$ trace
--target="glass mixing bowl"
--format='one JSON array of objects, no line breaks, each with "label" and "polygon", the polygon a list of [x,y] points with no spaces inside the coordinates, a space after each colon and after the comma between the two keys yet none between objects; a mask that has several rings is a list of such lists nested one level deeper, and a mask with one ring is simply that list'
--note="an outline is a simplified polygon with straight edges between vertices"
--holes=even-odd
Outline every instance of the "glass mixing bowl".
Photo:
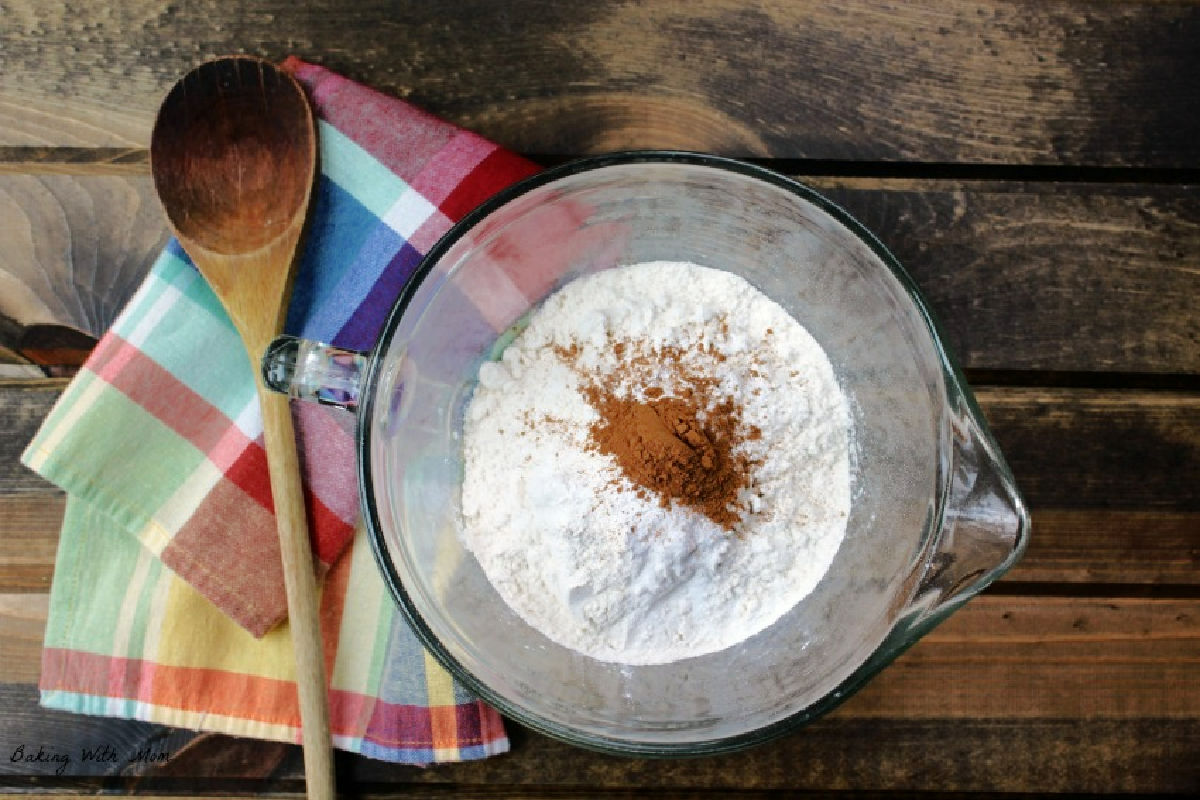
[{"label": "glass mixing bowl", "polygon": [[[569,742],[615,753],[670,756],[730,751],[778,736],[833,708],[946,615],[1009,568],[1025,547],[1030,520],[1007,467],[912,281],[881,243],[839,207],[799,183],[746,163],[686,152],[632,152],[592,158],[547,170],[498,194],[461,221],[432,250],[397,302],[375,349],[361,361],[311,343],[285,342],[266,361],[270,380],[297,395],[328,395],[331,384],[359,399],[359,467],[363,509],[381,570],[400,607],[429,651],[467,687],[522,724]],[[795,317],[825,349],[850,404],[853,421],[852,509],[845,538],[832,565],[815,590],[768,629],[722,651],[658,666],[633,666],[599,661],[558,645],[524,622],[503,602],[458,538],[463,413],[484,360],[496,358],[540,300],[574,277],[624,264],[657,260],[693,262],[739,274]]]}]

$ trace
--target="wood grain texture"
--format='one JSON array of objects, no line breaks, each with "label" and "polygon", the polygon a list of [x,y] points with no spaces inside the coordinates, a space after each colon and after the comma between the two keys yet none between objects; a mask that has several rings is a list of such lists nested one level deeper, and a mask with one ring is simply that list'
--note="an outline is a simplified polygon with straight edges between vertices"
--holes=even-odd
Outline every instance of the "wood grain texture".
[{"label": "wood grain texture", "polygon": [[[1200,768],[1184,754],[1195,753],[1200,741],[1200,727],[1191,722],[1163,721],[1079,721],[1012,722],[843,720],[829,717],[777,743],[733,756],[668,762],[620,759],[588,753],[532,734],[517,737],[512,755],[476,763],[403,774],[412,783],[512,787],[528,785],[580,790],[616,789],[654,791],[683,789],[750,792],[861,791],[1125,792],[1138,791],[1186,792],[1198,784]],[[359,761],[348,777],[359,782],[396,773],[374,762]]]},{"label": "wood grain texture", "polygon": [[[507,786],[415,786],[402,784],[390,789],[378,788],[368,792],[355,792],[353,796],[362,800],[439,800],[450,797],[460,800],[630,800],[646,797],[645,790],[618,788],[614,789]],[[805,790],[801,796],[790,790],[767,791],[728,789],[711,790],[701,789],[656,789],[651,796],[656,800],[767,800],[802,796],[806,800],[927,800],[928,794],[920,791],[888,792],[869,791]],[[975,792],[937,792],[937,800],[1041,800],[1042,794]],[[260,792],[240,791],[234,792],[222,791],[220,796],[232,800],[248,800],[265,796],[273,798],[301,798],[303,794],[272,789]],[[57,791],[32,794],[9,794],[7,800],[59,800],[78,797],[85,789],[72,793],[67,793]],[[157,795],[139,791],[138,796],[144,800],[201,800],[212,795],[165,794]],[[157,791],[170,791],[159,786]]]},{"label": "wood grain texture", "polygon": [[[153,107],[99,101],[85,92],[56,89],[49,87],[35,89],[28,85],[28,80],[8,80],[0,86],[0,144],[24,147],[148,147]],[[6,32],[18,38],[22,35],[6,25]],[[27,4],[28,11],[35,11],[33,1]],[[66,15],[61,5],[57,10],[60,15]],[[13,12],[13,8],[6,6],[6,11]],[[168,82],[163,84],[162,91],[168,86]],[[79,45],[64,44],[68,48]]]},{"label": "wood grain texture", "polygon": [[[1200,396],[1193,393],[1171,392],[979,387],[976,396],[1028,502],[1034,508],[1169,511],[1200,511],[1200,495],[1194,491],[1200,483]],[[65,384],[60,380],[0,383],[0,470],[0,494],[45,489],[47,482],[18,463],[18,458]]]},{"label": "wood grain texture", "polygon": [[150,174],[149,153],[147,147],[82,147],[60,146],[0,146],[0,174],[64,174],[93,176],[104,175],[116,175],[137,176]]},{"label": "wood grain texture", "polygon": [[60,490],[48,489],[41,492],[28,491],[15,494],[0,493],[0,593],[27,591],[48,592],[53,571],[59,532],[65,507],[65,496]]},{"label": "wood grain texture", "polygon": [[[353,796],[361,800],[434,800],[450,797],[460,800],[631,800],[645,796],[644,790],[614,789],[507,786],[417,786],[401,784],[389,789],[376,787],[371,792],[355,792]],[[658,789],[653,792],[653,800],[710,800],[718,797],[724,800],[759,800],[797,796],[788,790],[762,792],[754,790]],[[807,800],[918,800],[927,796],[918,792],[845,792],[833,791],[815,792],[805,791],[802,796]],[[1027,800],[1020,795],[952,792],[938,794],[938,800]],[[260,792],[221,792],[220,796],[229,800],[249,800],[266,796],[273,798],[302,798],[302,794],[271,789]],[[33,794],[6,793],[6,800],[59,800],[78,797],[84,790],[67,794],[56,787],[56,791]],[[201,800],[212,795],[178,794],[150,794],[139,791],[140,800]],[[156,791],[169,791],[156,779]]]},{"label": "wood grain texture", "polygon": [[[1200,480],[1200,398],[1185,393],[1062,389],[983,388],[978,389],[978,398],[1025,495],[1035,510],[1030,549],[1008,578],[1013,581],[1194,584],[1200,579],[1200,515],[1194,488]],[[0,382],[0,591],[26,591],[44,588],[51,575],[63,500],[60,492],[16,461],[62,388],[62,380]]]},{"label": "wood grain texture", "polygon": [[0,380],[27,380],[45,377],[45,373],[42,368],[29,362],[21,356],[6,348],[0,347]]},{"label": "wood grain texture", "polygon": [[[842,205],[881,237],[915,278],[941,322],[954,352],[968,369],[987,369],[1200,374],[1200,323],[1195,300],[1200,297],[1200,193],[1187,186],[977,182],[953,180],[855,179],[799,176]],[[85,175],[0,175],[0,313],[23,323],[52,322],[98,333],[109,324],[150,266],[166,239],[166,225],[147,176]],[[19,351],[26,327],[0,324],[0,345]]]},{"label": "wood grain texture", "polygon": [[[1200,683],[1194,679],[1200,668],[1200,599],[1016,597],[982,595],[974,599],[914,646],[833,713],[839,719],[962,719],[1200,719]],[[44,594],[0,594],[0,638],[7,644],[0,658],[0,673],[17,682],[34,682],[39,671],[41,634],[47,608]]]},{"label": "wood grain texture", "polygon": [[[526,0],[445,3],[121,0],[84,7],[68,0],[0,0],[0,537],[0,791],[67,796],[115,791],[168,796],[301,796],[303,772],[299,747],[39,709],[35,686],[64,495],[16,461],[65,382],[33,378],[36,360],[55,375],[87,348],[89,335],[105,329],[165,242],[166,226],[150,189],[148,147],[152,115],[170,84],[206,56],[243,51],[278,59],[294,52],[546,161],[624,147],[677,147],[759,158],[823,191],[878,234],[920,284],[960,361],[980,380],[979,401],[1034,513],[1030,549],[1006,578],[955,614],[832,715],[782,740],[736,755],[685,761],[619,759],[573,748],[509,724],[513,752],[480,762],[415,769],[339,754],[338,779],[354,796],[440,798],[775,798],[1030,798],[1047,794],[1196,794],[1200,775],[1200,311],[1200,2],[1180,0],[897,2],[605,0],[587,4]],[[17,747],[72,755],[70,767],[13,760]],[[107,744],[119,754],[116,764],[83,760],[81,750]],[[167,754],[165,763],[148,764],[131,757],[140,751]]]},{"label": "wood grain texture", "polygon": [[[513,752],[484,761],[420,769],[349,757],[338,758],[338,772],[345,785],[360,787],[354,794],[369,797],[568,798],[612,795],[620,797],[690,797],[740,791],[754,797],[815,791],[864,792],[1187,792],[1200,783],[1200,765],[1192,756],[1200,746],[1200,725],[1194,720],[863,720],[829,717],[775,743],[730,756],[667,762],[617,758],[580,750],[509,725]],[[39,711],[31,686],[0,684],[0,706],[10,713],[0,720],[0,753],[8,754],[17,742],[41,742],[65,752],[99,741],[110,741],[123,753],[151,743],[181,757],[196,735],[138,723]],[[207,761],[187,761],[192,770],[171,769],[174,757],[161,767],[145,769],[136,781],[107,779],[106,787],[188,794],[207,791],[224,793],[295,790],[299,764],[294,747],[281,755],[276,745],[214,737],[211,745],[243,749],[251,784],[238,779],[247,772],[228,771],[215,778]],[[0,758],[0,785],[93,792],[101,785],[81,777],[53,777],[54,765],[13,765]],[[254,754],[274,767],[271,780],[262,779]],[[83,774],[105,774],[101,769],[85,773],[76,757],[73,768]]]},{"label": "wood grain texture", "polygon": [[[58,784],[96,790],[98,784],[79,781],[80,776],[120,776],[131,778],[150,772],[159,764],[158,754],[177,754],[198,735],[194,732],[139,722],[92,717],[42,709],[37,704],[36,686],[11,682],[6,678],[0,684],[0,707],[5,711],[0,717],[0,787],[19,785],[34,787]],[[106,745],[116,758],[85,758],[84,749],[96,754]],[[46,757],[37,761],[39,751]]]},{"label": "wood grain texture", "polygon": [[153,777],[163,779],[180,778],[185,780],[204,775],[241,781],[252,780],[269,780],[287,768],[290,758],[298,748],[292,745],[210,733],[204,733],[191,740],[165,763],[155,769]]},{"label": "wood grain texture", "polygon": [[[514,729],[514,753],[484,762],[418,771],[351,758],[338,763],[344,780],[377,786],[399,783],[505,786],[518,797],[518,787],[751,789],[942,790],[1047,791],[1067,786],[1079,791],[1183,791],[1197,776],[1195,760],[1182,757],[1200,744],[1200,686],[1192,679],[1200,661],[1200,601],[1120,600],[978,597],[901,658],[831,716],[779,742],[737,755],[683,762],[651,762],[593,755]],[[70,726],[48,726],[65,716],[36,711],[20,701],[21,686],[2,691],[7,717],[0,725],[0,750],[18,739],[66,752],[76,746]],[[92,738],[138,737],[143,725],[68,716]],[[0,613],[0,635],[6,642],[29,638],[31,612]],[[207,760],[164,766],[164,775],[186,780],[213,776]],[[261,764],[246,755],[222,762],[225,779],[262,774]],[[281,767],[288,758],[276,745],[249,746]],[[0,762],[0,771],[45,774],[53,765],[37,765],[22,772]],[[5,674],[28,676],[32,669],[5,662]],[[0,603],[6,609],[13,599],[30,606],[28,594]],[[1085,759],[1091,766],[1085,774],[1076,768]],[[36,658],[36,648],[29,647],[23,657]],[[289,775],[271,768],[278,779]]]},{"label": "wood grain texture", "polygon": [[0,495],[30,491],[44,492],[52,488],[48,482],[19,463],[19,456],[38,429],[67,382],[63,379],[46,379],[42,380],[0,380]]},{"label": "wood grain texture", "polygon": [[38,327],[38,322],[70,327],[96,338],[108,328],[166,243],[167,227],[148,177],[125,177],[0,174],[0,316],[12,321],[0,329],[10,340],[0,340],[1,344],[41,363],[64,363],[61,351],[86,352],[86,344],[71,342],[67,335]]},{"label": "wood grain texture", "polygon": [[1200,584],[1200,514],[1144,511],[1122,511],[1083,509],[1035,509],[1032,516],[1032,533],[1027,551],[1017,565],[1006,574],[1003,580],[1012,583],[1046,583],[1061,587],[1065,584],[1083,584],[1183,586]]},{"label": "wood grain texture", "polygon": [[4,681],[35,684],[40,674],[41,648],[49,604],[49,595],[41,593],[23,593],[19,594],[0,594],[0,629],[5,646],[0,652],[0,673]]},{"label": "wood grain texture", "polygon": [[[1045,583],[1060,587],[1068,584],[1154,585],[1167,592],[1171,586],[1188,587],[1200,584],[1200,513],[1074,509],[1036,509],[1033,514],[1033,534],[1025,555],[1001,581],[1023,584]],[[47,591],[50,585],[65,499],[62,493],[47,487],[47,491],[0,495],[0,592]]]},{"label": "wood grain texture", "polygon": [[[974,800],[999,799],[1001,793],[1097,792],[1188,793],[1200,780],[1200,766],[1190,756],[1200,744],[1200,726],[1191,721],[1163,720],[1125,721],[988,721],[984,722],[843,720],[827,718],[779,742],[731,756],[669,762],[614,758],[580,750],[508,725],[514,744],[512,753],[481,762],[417,769],[358,758],[339,758],[339,772],[358,797],[459,797],[501,800],[600,797],[642,798],[751,797],[858,797],[843,792],[889,792],[886,796],[867,794],[873,800],[900,800],[906,792],[937,792],[942,800],[956,798],[947,792],[982,792]],[[28,778],[5,774],[0,762],[0,781],[12,786],[94,793],[100,786],[186,796],[205,791],[231,795],[295,792],[298,762],[292,755],[269,780],[241,781],[231,772],[216,779],[204,763],[192,762],[196,772],[162,775],[151,769],[135,780],[54,778],[48,769]],[[0,687],[4,708],[15,708],[23,736],[69,747],[83,741],[139,742],[147,725],[22,710],[28,687]],[[246,748],[269,762],[275,757],[274,745],[259,743]],[[213,743],[241,749],[246,743],[215,736]],[[54,728],[41,721],[43,716],[70,724]],[[0,753],[10,741],[0,732]]]},{"label": "wood grain texture", "polygon": [[207,56],[246,51],[278,60],[291,53],[326,63],[348,76],[403,97],[523,152],[576,153],[628,147],[679,147],[757,156],[945,162],[1194,166],[1200,159],[1200,61],[1193,43],[1200,35],[1200,15],[1192,4],[1128,0],[1100,4],[1076,0],[1049,5],[1003,0],[962,3],[770,2],[750,6],[730,0],[563,3],[535,0],[499,4],[478,0],[449,4],[363,1],[348,9],[333,0],[161,3],[150,0],[123,0],[84,16],[65,0],[9,0],[0,40],[0,144],[119,146],[146,141],[154,107],[176,77]]},{"label": "wood grain texture", "polygon": [[953,352],[967,368],[1200,373],[1200,193],[1189,187],[1049,183],[1037,184],[955,181],[815,179],[811,182],[881,238],[915,279],[941,323]]},{"label": "wood grain texture", "polygon": [[1032,507],[1200,511],[1200,444],[1200,395],[1194,393],[1052,389],[980,388],[975,393],[1022,491]]}]

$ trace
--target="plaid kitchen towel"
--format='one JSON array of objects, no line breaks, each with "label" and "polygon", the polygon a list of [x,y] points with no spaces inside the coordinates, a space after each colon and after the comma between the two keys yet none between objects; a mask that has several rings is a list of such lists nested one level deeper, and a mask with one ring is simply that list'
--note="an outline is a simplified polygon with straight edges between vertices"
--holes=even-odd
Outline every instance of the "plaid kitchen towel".
[{"label": "plaid kitchen towel", "polygon": [[[299,733],[286,626],[278,627],[286,606],[251,364],[218,301],[178,246],[173,242],[56,405],[23,456],[25,463],[69,492],[52,593],[41,684],[47,706],[292,741]],[[285,329],[293,334],[353,349],[370,349],[394,299],[422,256],[453,223],[495,191],[537,170],[531,163],[404,103],[292,58],[284,65],[306,86],[318,117],[321,172]],[[321,605],[334,733],[340,747],[376,757],[413,762],[479,757],[508,749],[497,713],[467,695],[424,652],[391,607],[358,523],[352,415],[339,409],[296,402],[294,409],[314,549],[326,571]]]}]

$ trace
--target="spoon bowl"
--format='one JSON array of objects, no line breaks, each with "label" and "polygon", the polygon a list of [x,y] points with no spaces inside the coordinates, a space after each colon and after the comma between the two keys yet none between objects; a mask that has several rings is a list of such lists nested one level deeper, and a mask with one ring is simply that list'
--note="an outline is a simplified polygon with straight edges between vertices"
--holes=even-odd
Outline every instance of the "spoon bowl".
[{"label": "spoon bowl", "polygon": [[283,236],[308,205],[315,165],[315,135],[309,103],[294,80],[267,62],[250,58],[227,58],[205,63],[179,80],[165,98],[152,135],[151,148],[155,187],[178,235],[215,254],[232,255],[252,252]]}]

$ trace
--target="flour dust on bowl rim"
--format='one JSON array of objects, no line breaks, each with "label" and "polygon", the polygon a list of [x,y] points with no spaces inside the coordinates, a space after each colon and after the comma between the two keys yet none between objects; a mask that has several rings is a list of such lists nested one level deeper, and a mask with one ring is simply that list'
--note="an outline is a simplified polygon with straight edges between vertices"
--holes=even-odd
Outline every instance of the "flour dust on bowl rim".
[{"label": "flour dust on bowl rim", "polygon": [[[553,168],[501,191],[452,228],[429,253],[398,299],[371,354],[354,354],[296,340],[281,340],[263,359],[268,383],[295,396],[358,404],[358,465],[363,512],[384,579],[422,642],[464,685],[520,723],[567,742],[611,753],[663,757],[709,754],[741,749],[789,732],[835,707],[928,630],[1016,563],[1028,540],[1029,516],[1007,466],[912,280],[880,242],[843,210],[804,185],[751,164],[700,154],[646,150],[594,157]],[[664,664],[637,666],[597,660],[555,643],[528,625],[504,603],[459,538],[463,416],[483,363],[498,356],[541,301],[575,278],[621,265],[655,261],[690,262],[737,274],[788,312],[821,344],[849,404],[852,429],[852,498],[845,539],[817,588],[769,627],[724,650]]]}]

